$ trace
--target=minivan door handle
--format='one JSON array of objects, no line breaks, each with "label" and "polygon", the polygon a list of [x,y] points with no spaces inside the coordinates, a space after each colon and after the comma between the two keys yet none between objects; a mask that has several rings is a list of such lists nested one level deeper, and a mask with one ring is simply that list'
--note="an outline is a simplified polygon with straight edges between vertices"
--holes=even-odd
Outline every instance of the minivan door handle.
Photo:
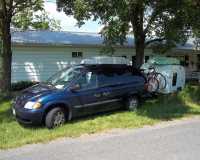
[{"label": "minivan door handle", "polygon": [[94,94],[94,96],[98,98],[101,97],[101,94]]}]

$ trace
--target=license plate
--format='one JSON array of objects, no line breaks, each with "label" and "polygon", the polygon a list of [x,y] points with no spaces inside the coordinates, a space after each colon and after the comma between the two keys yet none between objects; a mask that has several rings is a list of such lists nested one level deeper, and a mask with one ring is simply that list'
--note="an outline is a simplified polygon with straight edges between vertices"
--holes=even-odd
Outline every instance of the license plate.
[{"label": "license plate", "polygon": [[13,115],[16,116],[16,113],[14,107],[12,110]]}]

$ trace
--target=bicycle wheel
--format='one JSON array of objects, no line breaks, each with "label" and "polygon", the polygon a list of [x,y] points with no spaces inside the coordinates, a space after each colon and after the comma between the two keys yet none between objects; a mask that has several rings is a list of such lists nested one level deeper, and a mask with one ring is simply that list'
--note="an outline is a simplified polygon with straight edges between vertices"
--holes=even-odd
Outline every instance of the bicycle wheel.
[{"label": "bicycle wheel", "polygon": [[167,84],[166,79],[164,75],[160,73],[156,73],[156,79],[157,79],[159,84],[159,88],[158,89],[160,90],[165,89]]},{"label": "bicycle wheel", "polygon": [[147,83],[148,83],[147,88],[148,92],[156,92],[159,88],[159,83],[156,77],[154,75],[153,77],[149,77]]}]

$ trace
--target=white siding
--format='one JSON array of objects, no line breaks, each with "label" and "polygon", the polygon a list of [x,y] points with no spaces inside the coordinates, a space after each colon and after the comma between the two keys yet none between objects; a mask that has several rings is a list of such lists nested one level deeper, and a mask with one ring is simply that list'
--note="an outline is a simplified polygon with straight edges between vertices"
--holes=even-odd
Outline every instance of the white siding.
[{"label": "white siding", "polygon": [[[71,64],[78,63],[82,60],[79,58],[72,58],[72,52],[83,52],[83,58],[88,58],[94,56],[100,55],[100,48],[89,48],[91,47],[86,48],[60,47],[36,47],[32,46],[30,47],[15,47],[13,48],[12,71],[12,82],[23,81],[21,80],[38,81],[44,81],[48,79],[51,75],[60,70],[64,68],[68,65]],[[134,49],[128,48],[118,48],[117,50],[116,48],[115,56],[122,56],[126,55],[131,61],[131,57],[136,54],[135,53]],[[151,54],[151,50],[146,50],[146,54]]]},{"label": "white siding", "polygon": [[167,54],[168,56],[173,57],[185,62],[185,56],[188,56],[188,65],[186,66],[184,66],[186,73],[186,78],[189,79],[191,78],[192,71],[193,72],[199,71],[198,64],[199,64],[198,59],[198,54],[200,54],[200,52],[188,51],[183,50],[183,51],[180,50],[176,51],[176,50]]}]

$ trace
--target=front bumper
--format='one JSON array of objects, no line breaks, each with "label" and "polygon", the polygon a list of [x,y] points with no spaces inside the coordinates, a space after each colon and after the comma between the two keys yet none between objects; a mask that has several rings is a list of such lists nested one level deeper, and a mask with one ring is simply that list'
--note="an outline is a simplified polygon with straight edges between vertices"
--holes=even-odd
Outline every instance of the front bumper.
[{"label": "front bumper", "polygon": [[30,110],[26,109],[23,107],[19,107],[13,106],[12,109],[13,110],[13,114],[16,118],[16,120],[20,123],[25,124],[29,124],[38,125],[42,124],[43,118],[43,111],[41,109],[35,110]]}]

